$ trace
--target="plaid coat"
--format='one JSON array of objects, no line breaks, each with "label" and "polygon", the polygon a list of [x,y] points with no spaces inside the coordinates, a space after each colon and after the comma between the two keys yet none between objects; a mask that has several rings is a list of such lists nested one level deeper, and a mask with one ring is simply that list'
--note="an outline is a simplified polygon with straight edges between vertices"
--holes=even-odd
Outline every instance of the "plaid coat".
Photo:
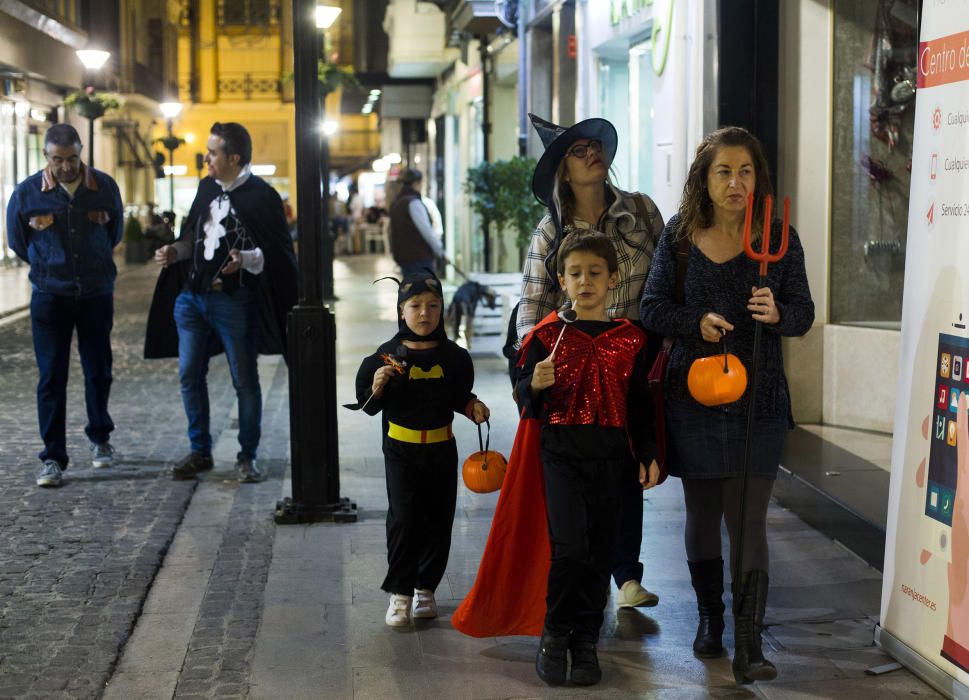
[{"label": "plaid coat", "polygon": [[[618,259],[620,278],[618,287],[610,293],[608,312],[611,317],[639,320],[639,303],[657,242],[664,228],[663,218],[655,204],[647,195],[623,192],[610,185],[607,197],[612,201],[595,227],[578,219],[575,223],[577,228],[594,228],[614,240]],[[522,291],[516,326],[519,344],[535,324],[553,310],[562,308],[566,301],[565,293],[549,274],[545,264],[545,259],[555,244],[556,232],[551,216],[546,214],[532,235],[523,270]],[[635,199],[640,197],[646,216],[644,221]]]}]

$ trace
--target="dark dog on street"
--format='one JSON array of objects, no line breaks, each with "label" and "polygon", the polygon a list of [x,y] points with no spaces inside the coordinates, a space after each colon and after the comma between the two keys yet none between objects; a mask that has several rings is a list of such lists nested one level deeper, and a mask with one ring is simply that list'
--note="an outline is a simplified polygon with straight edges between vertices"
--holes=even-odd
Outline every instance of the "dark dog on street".
[{"label": "dark dog on street", "polygon": [[473,323],[476,309],[482,301],[489,309],[496,309],[497,292],[477,282],[469,281],[463,284],[455,291],[445,317],[445,327],[450,332],[452,339],[457,340],[461,335],[462,325],[464,329],[464,336],[467,347],[470,348],[473,334]]}]

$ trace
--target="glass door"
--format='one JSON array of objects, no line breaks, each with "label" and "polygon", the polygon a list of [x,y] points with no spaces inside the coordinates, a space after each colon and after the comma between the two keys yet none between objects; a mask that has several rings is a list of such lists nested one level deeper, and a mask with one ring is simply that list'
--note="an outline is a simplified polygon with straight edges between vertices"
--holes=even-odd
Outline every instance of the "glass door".
[{"label": "glass door", "polygon": [[616,60],[600,57],[598,61],[598,78],[600,115],[614,124],[617,131],[619,147],[611,169],[614,183],[621,189],[635,189],[634,183],[630,178],[630,163],[632,150],[629,139],[630,116],[629,109],[629,68],[626,60]]},{"label": "glass door", "polygon": [[650,44],[645,42],[631,46],[629,53],[629,107],[630,129],[629,151],[631,155],[630,160],[630,189],[652,195],[654,146],[652,125],[654,116],[653,100],[654,80],[654,72],[651,63]]}]

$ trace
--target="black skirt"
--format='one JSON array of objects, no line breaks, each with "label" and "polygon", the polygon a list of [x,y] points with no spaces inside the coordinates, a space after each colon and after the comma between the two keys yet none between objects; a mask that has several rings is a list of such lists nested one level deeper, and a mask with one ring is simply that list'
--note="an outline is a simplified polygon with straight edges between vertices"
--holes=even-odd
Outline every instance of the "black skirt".
[{"label": "black skirt", "polygon": [[[716,407],[709,408],[694,404],[677,402],[666,404],[666,415],[668,443],[667,465],[669,474],[683,478],[722,478],[742,476],[745,454],[746,416],[727,413]],[[751,476],[775,479],[789,426],[787,416],[766,418],[754,417],[749,472]]]}]

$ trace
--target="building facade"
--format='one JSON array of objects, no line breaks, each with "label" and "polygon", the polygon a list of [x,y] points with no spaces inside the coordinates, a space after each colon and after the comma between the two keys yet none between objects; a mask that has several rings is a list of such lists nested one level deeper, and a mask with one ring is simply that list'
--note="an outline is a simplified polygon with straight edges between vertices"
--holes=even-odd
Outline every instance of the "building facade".
[{"label": "building facade", "polygon": [[[44,167],[43,134],[51,124],[64,120],[76,126],[84,142],[83,160],[94,158],[95,166],[116,178],[129,214],[143,216],[154,199],[154,175],[151,162],[150,133],[158,112],[158,105],[174,87],[176,6],[167,0],[63,0],[56,2],[22,2],[11,0],[0,8],[0,144],[0,263],[15,263],[13,253],[6,244],[5,209],[12,191],[24,178]],[[64,98],[86,86],[119,94],[122,106],[94,122],[94,143],[88,135],[89,122],[72,108],[64,108]],[[97,72],[85,71],[74,51],[93,47],[111,52],[110,60]]]}]

